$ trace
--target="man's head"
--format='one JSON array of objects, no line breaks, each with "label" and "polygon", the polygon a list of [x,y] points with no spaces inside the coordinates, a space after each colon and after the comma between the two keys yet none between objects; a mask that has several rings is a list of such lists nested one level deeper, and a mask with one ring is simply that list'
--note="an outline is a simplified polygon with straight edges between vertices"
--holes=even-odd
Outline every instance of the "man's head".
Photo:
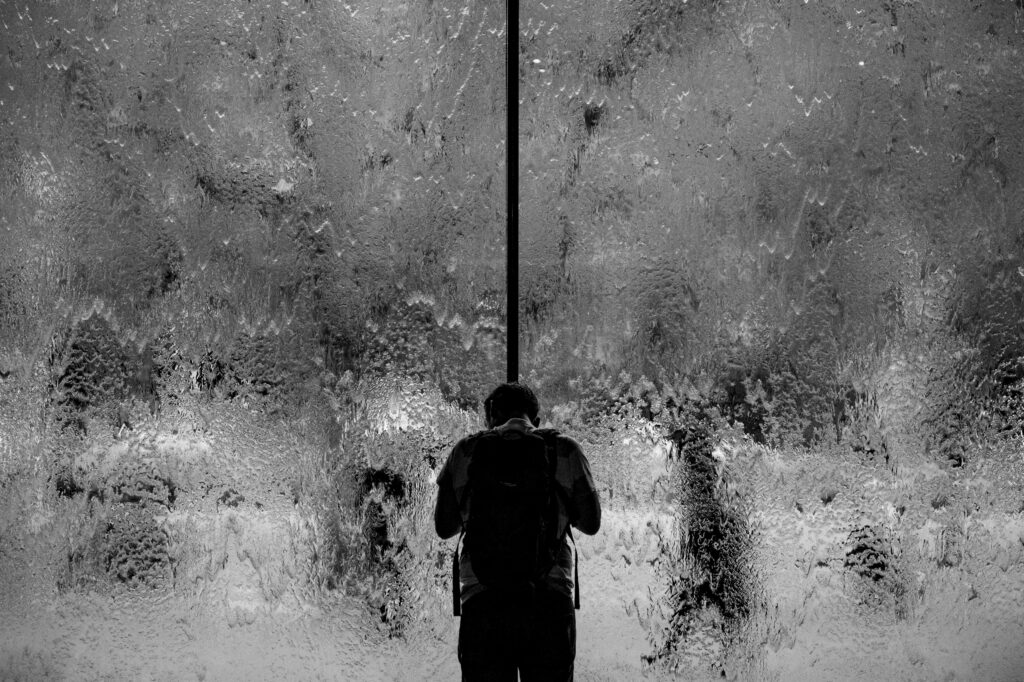
[{"label": "man's head", "polygon": [[516,382],[499,385],[486,399],[484,404],[487,427],[492,428],[502,425],[510,419],[520,417],[525,417],[535,426],[539,426],[539,403],[534,393],[525,385]]}]

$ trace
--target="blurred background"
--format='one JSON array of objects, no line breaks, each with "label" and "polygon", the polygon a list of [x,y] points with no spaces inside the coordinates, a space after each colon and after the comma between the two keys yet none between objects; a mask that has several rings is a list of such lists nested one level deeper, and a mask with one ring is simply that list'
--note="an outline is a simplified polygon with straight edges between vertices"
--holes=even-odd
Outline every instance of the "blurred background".
[{"label": "blurred background", "polygon": [[[458,676],[448,585],[452,544],[433,537],[434,478],[455,440],[482,427],[481,400],[505,375],[505,5],[478,0],[0,1],[0,625],[0,680],[447,680]],[[591,461],[607,512],[601,533],[581,540],[578,679],[1021,680],[1024,666],[1024,291],[1023,4],[1018,0],[523,0],[519,28],[522,375],[541,397],[543,421],[578,439]]]}]

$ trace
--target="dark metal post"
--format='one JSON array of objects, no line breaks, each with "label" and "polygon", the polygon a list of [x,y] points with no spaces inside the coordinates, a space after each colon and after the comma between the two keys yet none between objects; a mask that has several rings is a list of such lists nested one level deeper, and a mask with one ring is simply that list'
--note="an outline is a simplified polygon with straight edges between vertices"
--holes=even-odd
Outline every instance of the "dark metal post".
[{"label": "dark metal post", "polygon": [[518,64],[519,42],[519,13],[518,0],[507,0],[507,62],[506,66],[507,130],[507,318],[507,381],[512,382],[519,380],[518,255],[519,152],[518,147],[519,110],[519,81]]}]

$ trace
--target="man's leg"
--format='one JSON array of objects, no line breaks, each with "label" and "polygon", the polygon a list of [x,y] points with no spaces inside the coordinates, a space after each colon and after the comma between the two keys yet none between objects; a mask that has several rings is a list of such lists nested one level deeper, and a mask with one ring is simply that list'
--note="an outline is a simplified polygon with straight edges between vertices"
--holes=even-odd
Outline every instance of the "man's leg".
[{"label": "man's leg", "polygon": [[520,669],[522,682],[569,682],[573,681],[576,638],[575,611],[571,597],[556,591],[543,589],[538,590],[532,617],[533,625],[527,631],[527,647]]},{"label": "man's leg", "polygon": [[515,655],[516,625],[517,618],[511,611],[509,600],[489,591],[484,591],[470,598],[462,607],[462,611],[459,636],[458,655],[462,670],[462,682],[516,682],[517,678]]}]

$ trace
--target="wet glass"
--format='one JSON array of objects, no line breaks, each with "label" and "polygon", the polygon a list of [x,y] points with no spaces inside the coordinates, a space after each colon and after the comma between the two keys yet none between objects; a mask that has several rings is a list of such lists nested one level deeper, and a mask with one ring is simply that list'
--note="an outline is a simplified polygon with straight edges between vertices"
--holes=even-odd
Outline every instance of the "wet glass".
[{"label": "wet glass", "polygon": [[[450,615],[450,542],[433,536],[434,478],[455,440],[482,427],[480,399],[505,377],[506,7],[480,0],[219,2],[0,2],[0,469],[0,679],[456,679],[456,620]],[[543,421],[577,439],[590,459],[606,511],[599,534],[578,539],[582,598],[576,671],[579,679],[1012,679],[1024,668],[1022,438],[1024,423],[1024,245],[1021,238],[1022,20],[1017,1],[564,0],[520,3],[519,130],[521,372],[541,398]]]}]

